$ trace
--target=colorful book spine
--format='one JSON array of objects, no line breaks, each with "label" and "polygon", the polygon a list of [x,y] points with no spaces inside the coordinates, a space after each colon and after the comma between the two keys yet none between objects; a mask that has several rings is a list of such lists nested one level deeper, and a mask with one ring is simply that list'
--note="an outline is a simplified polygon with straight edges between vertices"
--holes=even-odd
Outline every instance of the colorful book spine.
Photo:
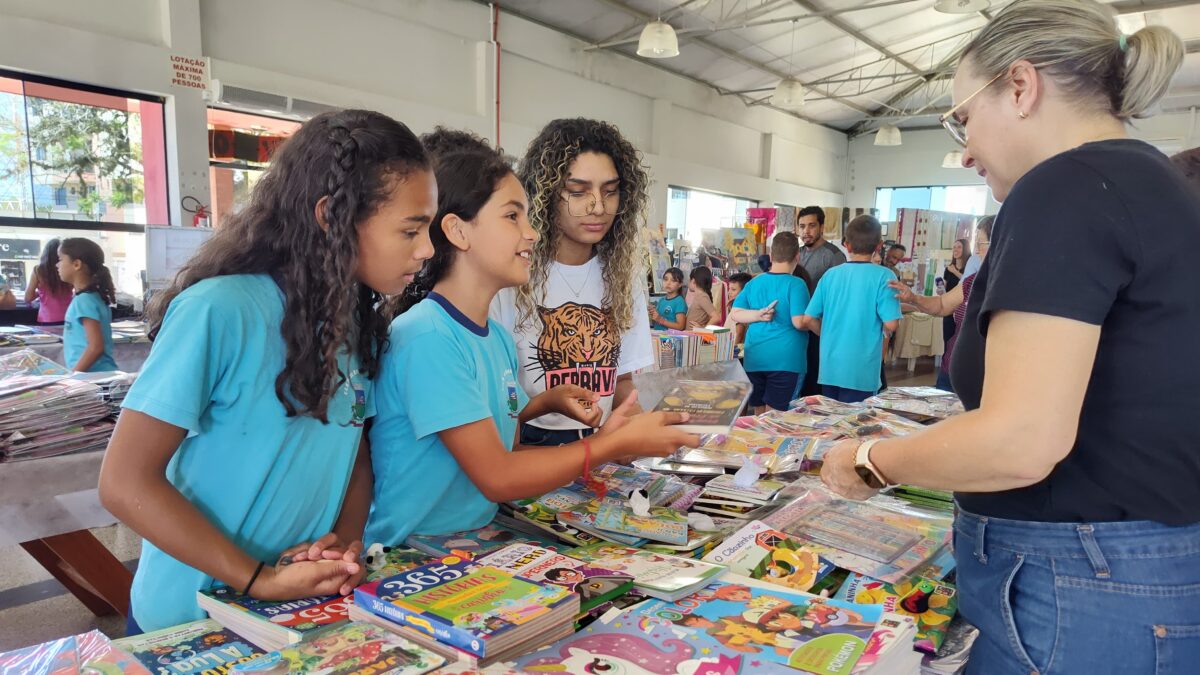
[{"label": "colorful book spine", "polygon": [[430,620],[424,613],[413,611],[399,604],[385,601],[377,595],[379,582],[372,582],[355,590],[355,601],[357,605],[373,614],[387,619],[403,626],[409,627],[431,636],[440,642],[461,649],[481,658],[485,656],[486,644],[470,632],[439,620]]}]

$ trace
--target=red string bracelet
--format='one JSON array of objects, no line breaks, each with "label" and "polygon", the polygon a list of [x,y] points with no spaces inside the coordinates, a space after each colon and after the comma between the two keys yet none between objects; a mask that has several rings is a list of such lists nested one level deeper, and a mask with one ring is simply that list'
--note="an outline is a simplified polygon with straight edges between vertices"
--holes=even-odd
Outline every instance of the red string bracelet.
[{"label": "red string bracelet", "polygon": [[586,487],[597,494],[598,499],[604,499],[607,492],[607,485],[602,481],[593,478],[591,471],[591,450],[589,438],[581,438],[584,448],[584,467],[582,477]]}]

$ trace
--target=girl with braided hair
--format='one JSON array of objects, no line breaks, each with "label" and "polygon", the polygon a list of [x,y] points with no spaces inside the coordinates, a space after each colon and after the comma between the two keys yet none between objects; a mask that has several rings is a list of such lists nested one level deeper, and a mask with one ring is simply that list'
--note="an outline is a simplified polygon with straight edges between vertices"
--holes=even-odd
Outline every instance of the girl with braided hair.
[{"label": "girl with braided hair", "polygon": [[627,418],[620,407],[596,438],[577,440],[565,448],[530,448],[512,453],[522,423],[552,412],[590,426],[599,424],[598,394],[574,384],[561,384],[530,398],[517,383],[517,352],[509,333],[488,315],[489,306],[498,291],[528,282],[532,252],[540,236],[529,223],[525,190],[499,152],[461,132],[441,129],[421,138],[431,155],[439,188],[438,209],[429,233],[435,252],[394,308],[398,316],[391,325],[388,351],[382,357],[378,387],[378,417],[369,434],[374,473],[388,478],[376,482],[366,541],[400,545],[410,534],[439,535],[482,527],[495,517],[498,502],[538,496],[566,484],[591,467],[632,454],[664,456],[699,439],[669,426],[683,417],[652,412]]},{"label": "girl with braided hair", "polygon": [[216,231],[147,311],[154,347],[126,401],[102,467],[99,488],[103,505],[146,539],[131,591],[131,631],[152,630],[202,618],[195,592],[221,583],[265,601],[350,592],[363,576],[360,541],[372,493],[372,474],[362,429],[375,407],[373,384],[386,338],[386,323],[377,309],[384,295],[400,294],[432,252],[427,231],[436,207],[436,185],[421,143],[405,125],[375,112],[348,110],[323,114],[309,121],[279,149],[247,206]]},{"label": "girl with braided hair", "polygon": [[104,253],[99,244],[87,238],[66,238],[58,247],[58,277],[74,288],[74,296],[65,314],[63,340],[64,362],[76,372],[98,372],[119,370],[113,355],[111,323],[111,306],[115,304],[115,287],[110,271],[104,263]]},{"label": "girl with braided hair", "polygon": [[[598,393],[604,415],[633,393],[632,373],[653,363],[646,290],[641,282],[641,227],[649,182],[640,154],[615,126],[605,122],[580,118],[552,120],[531,143],[520,165],[519,176],[531,201],[529,220],[541,238],[534,244],[530,281],[517,289],[502,290],[493,304],[490,314],[513,334],[518,353],[520,384],[530,396],[564,383],[575,384]],[[542,416],[522,428],[522,442],[531,445],[558,445],[576,441],[594,431],[589,426],[556,414]]]}]

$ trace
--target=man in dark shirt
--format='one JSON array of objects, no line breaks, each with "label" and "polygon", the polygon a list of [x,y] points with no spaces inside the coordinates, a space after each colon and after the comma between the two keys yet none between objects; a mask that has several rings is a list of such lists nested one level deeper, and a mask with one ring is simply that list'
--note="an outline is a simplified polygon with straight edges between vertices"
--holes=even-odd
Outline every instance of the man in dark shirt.
[{"label": "man in dark shirt", "polygon": [[903,260],[907,253],[906,247],[900,244],[893,244],[888,250],[883,260],[884,266],[895,272],[898,264]]},{"label": "man in dark shirt", "polygon": [[825,215],[823,208],[810,206],[799,210],[797,217],[797,228],[802,245],[800,263],[808,273],[811,280],[810,293],[814,291],[816,285],[827,270],[846,262],[846,257],[838,248],[823,238]]},{"label": "man in dark shirt", "polygon": [[[825,217],[824,209],[816,206],[809,206],[800,210],[797,215],[797,229],[803,246],[800,253],[800,267],[808,273],[810,293],[814,292],[817,284],[827,270],[846,262],[846,256],[835,246],[823,238]],[[807,372],[801,390],[802,395],[813,395],[821,393],[821,388],[818,382],[820,344],[818,334],[812,333],[808,342]]]}]

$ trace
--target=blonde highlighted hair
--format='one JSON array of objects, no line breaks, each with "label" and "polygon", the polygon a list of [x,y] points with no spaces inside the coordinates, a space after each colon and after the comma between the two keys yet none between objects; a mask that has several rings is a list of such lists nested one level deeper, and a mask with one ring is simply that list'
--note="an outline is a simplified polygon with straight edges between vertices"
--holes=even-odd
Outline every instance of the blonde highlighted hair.
[{"label": "blonde highlighted hair", "polygon": [[977,76],[988,79],[1000,76],[1017,60],[1027,60],[1056,81],[1070,96],[1124,121],[1150,116],[1154,105],[1165,93],[1184,58],[1184,45],[1175,33],[1163,26],[1147,26],[1128,36],[1122,34],[1116,23],[1113,8],[1092,0],[1017,0],[1003,9],[985,26],[964,51],[963,59]]},{"label": "blonde highlighted hair", "polygon": [[536,313],[536,307],[543,299],[550,269],[555,260],[562,233],[556,225],[563,188],[571,165],[581,153],[592,152],[607,155],[615,166],[620,182],[619,193],[623,212],[616,217],[610,230],[594,248],[603,271],[604,290],[602,304],[609,309],[612,322],[618,332],[623,333],[633,325],[633,296],[642,290],[637,286],[639,274],[644,270],[641,257],[643,241],[640,231],[647,199],[649,179],[640,154],[621,134],[615,126],[605,122],[581,118],[555,120],[549,123],[531,143],[520,163],[518,175],[530,200],[529,221],[541,237],[534,245],[530,282],[516,290],[517,326],[528,327]]}]

